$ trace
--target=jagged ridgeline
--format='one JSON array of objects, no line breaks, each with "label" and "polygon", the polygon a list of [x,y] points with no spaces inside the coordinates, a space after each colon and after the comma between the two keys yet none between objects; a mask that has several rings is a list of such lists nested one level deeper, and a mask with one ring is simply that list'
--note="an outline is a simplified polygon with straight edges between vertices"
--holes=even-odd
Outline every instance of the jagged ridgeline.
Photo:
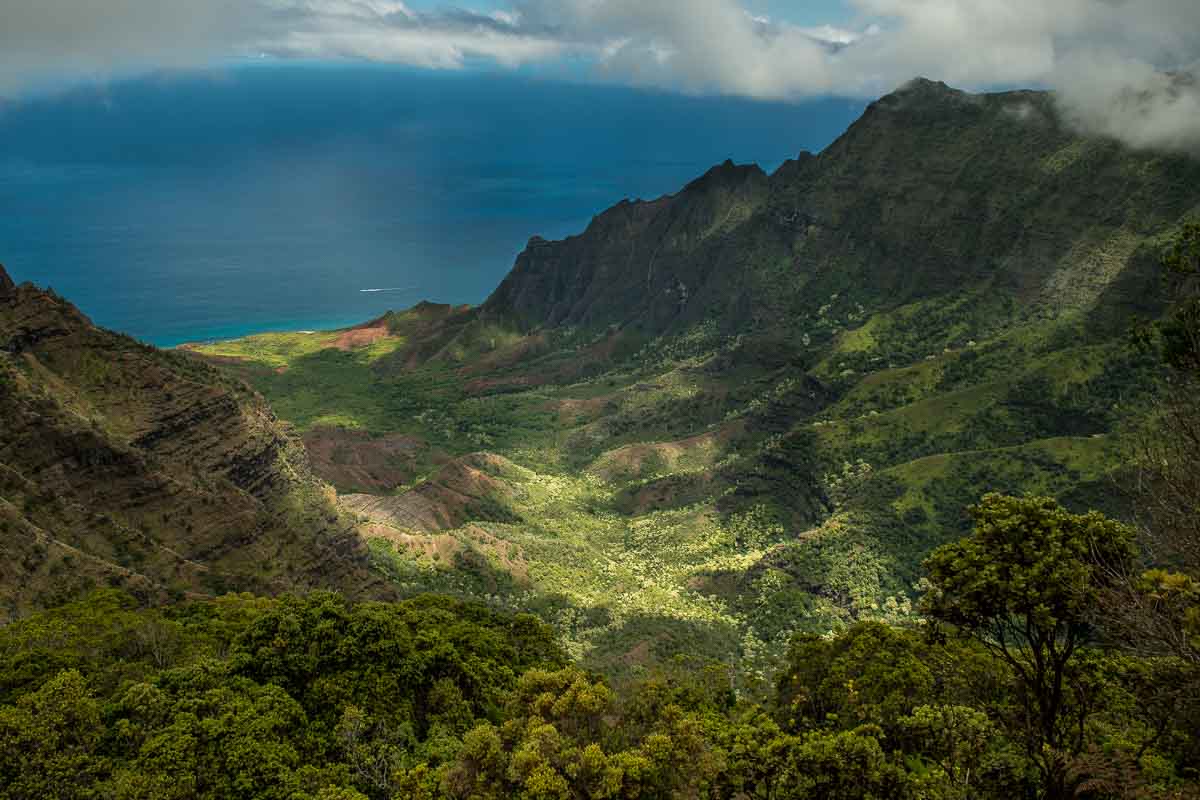
[{"label": "jagged ridgeline", "polygon": [[0,616],[11,617],[34,607],[54,604],[97,586],[119,586],[151,600],[240,589],[270,592],[329,584],[354,589],[379,585],[365,570],[365,559],[351,525],[339,516],[320,482],[313,478],[300,443],[277,420],[263,400],[242,383],[185,354],[160,351],[95,326],[73,306],[50,291],[15,284],[0,267],[0,560]]},{"label": "jagged ridgeline", "polygon": [[[302,436],[316,474],[337,488],[339,508],[355,517],[376,569],[401,591],[444,590],[534,612],[555,623],[573,656],[618,672],[687,652],[761,666],[797,630],[824,632],[856,619],[903,620],[928,551],[967,532],[966,506],[988,491],[1052,493],[1072,508],[1124,513],[1112,483],[1127,436],[1142,420],[1157,367],[1128,343],[1134,320],[1161,313],[1159,251],[1200,202],[1200,162],[1078,136],[1060,118],[1052,97],[1035,91],[976,96],[920,80],[876,102],[846,134],[818,156],[805,154],[771,174],[727,162],[668,198],[622,204],[599,215],[583,234],[556,243],[534,238],[500,288],[479,308],[421,305],[347,331],[267,335],[190,349],[252,384]],[[196,403],[180,392],[109,393],[108,417],[122,422],[145,403],[192,413]],[[156,355],[125,343],[139,358],[180,371],[203,369],[186,354]],[[250,395],[202,370],[239,409],[262,409]],[[48,382],[23,354],[6,362],[19,380]],[[277,455],[301,473],[302,455],[282,446]],[[98,384],[80,365],[60,380]],[[129,422],[130,442],[144,442],[144,429]]]},{"label": "jagged ridgeline", "polygon": [[[805,153],[768,176],[755,166],[720,165],[676,195],[651,202],[626,202],[598,216],[583,235],[552,244],[536,238],[482,310],[485,316],[508,319],[528,328],[619,325],[649,334],[678,333],[713,320],[728,334],[763,329],[808,336],[820,344],[879,313],[937,297],[972,298],[951,330],[939,331],[935,319],[926,327],[944,343],[961,345],[1007,326],[1080,312],[1150,310],[1143,304],[1156,294],[1156,272],[1135,256],[1148,237],[1157,237],[1197,205],[1196,161],[1130,151],[1111,141],[1081,138],[1063,125],[1050,95],[1033,91],[976,96],[920,79],[871,105],[860,120],[818,157]],[[875,342],[873,350],[891,358],[942,352],[931,338],[926,352],[901,349],[899,342]],[[1111,321],[1111,312],[1092,322],[1092,328]],[[841,346],[864,344],[861,336]]]}]

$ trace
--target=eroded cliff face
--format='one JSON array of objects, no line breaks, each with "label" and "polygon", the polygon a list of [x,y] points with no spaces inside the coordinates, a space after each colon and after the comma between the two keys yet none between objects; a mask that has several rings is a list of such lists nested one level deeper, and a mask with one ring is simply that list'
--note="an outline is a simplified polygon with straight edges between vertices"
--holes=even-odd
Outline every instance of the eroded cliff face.
[{"label": "eroded cliff face", "polygon": [[534,237],[512,271],[486,304],[483,311],[509,317],[526,326],[601,326],[619,322],[649,329],[664,329],[688,307],[695,292],[705,284],[709,270],[725,266],[737,254],[724,252],[719,242],[744,224],[767,199],[768,177],[757,167],[742,167],[726,162],[692,183],[679,194],[650,202],[624,202],[598,216],[583,234],[557,243]]},{"label": "eroded cliff face", "polygon": [[75,594],[99,583],[124,585],[147,594],[240,590],[273,591],[319,585],[369,591],[379,588],[366,570],[362,549],[350,526],[336,512],[322,485],[311,476],[303,449],[254,391],[186,354],[163,352],[97,327],[65,300],[28,284],[18,287],[0,270],[0,527],[0,546],[5,550],[0,585],[0,613],[11,614]]},{"label": "eroded cliff face", "polygon": [[[624,203],[598,216],[583,234],[557,243],[534,239],[481,311],[528,328],[621,325],[660,335],[712,318],[731,331],[771,325],[824,304],[831,295],[852,296],[869,310],[892,308],[917,299],[984,286],[1029,307],[1090,309],[1109,301],[1138,304],[1151,277],[1136,263],[1134,241],[1170,225],[1194,205],[1200,164],[1184,158],[1132,152],[1113,142],[1080,139],[1060,121],[1050,95],[1035,91],[975,96],[920,79],[872,104],[860,120],[819,156],[803,154],[768,177],[756,168],[722,164],[675,195],[648,202]],[[1075,249],[1107,246],[1108,259],[1081,259]]]}]

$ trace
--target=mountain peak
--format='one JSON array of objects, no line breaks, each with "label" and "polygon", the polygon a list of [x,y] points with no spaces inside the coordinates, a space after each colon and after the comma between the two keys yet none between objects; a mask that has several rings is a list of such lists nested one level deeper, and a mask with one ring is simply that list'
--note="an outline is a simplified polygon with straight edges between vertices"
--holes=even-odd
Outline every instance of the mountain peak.
[{"label": "mountain peak", "polygon": [[731,187],[744,183],[746,180],[758,177],[765,177],[765,174],[757,164],[737,165],[730,158],[722,163],[711,168],[702,176],[694,180],[684,188],[684,193],[700,191],[720,186]]},{"label": "mountain peak", "polygon": [[896,93],[932,92],[946,94],[953,94],[959,91],[949,87],[944,81],[936,81],[919,75],[900,87]]},{"label": "mountain peak", "polygon": [[[1197,197],[1189,178],[1145,156],[1118,148],[1097,148],[1054,120],[1052,102],[1045,92],[970,93],[919,77],[869,106],[862,118],[818,156],[802,154],[766,177],[757,166],[724,161],[673,195],[651,203],[624,204],[601,214],[585,233],[560,242],[534,241],[484,306],[487,316],[517,321],[526,328],[624,326],[655,336],[715,318],[730,331],[779,319],[852,292],[881,306],[903,305],[985,281],[1002,280],[1017,302],[1054,297],[1062,259],[1098,213],[1119,230],[1145,211],[1158,224],[1171,224]],[[1024,236],[1021,219],[1049,220],[1065,192],[1075,191],[1090,208],[1041,237]],[[1139,198],[1112,208],[1109,198]]]},{"label": "mountain peak", "polygon": [[912,107],[936,107],[959,103],[977,96],[955,89],[940,81],[934,81],[921,76],[906,83],[872,104],[871,108],[881,108],[887,110],[899,110]]},{"label": "mountain peak", "polygon": [[16,289],[15,284],[4,268],[4,266],[0,263],[0,296],[4,296],[11,293]]}]

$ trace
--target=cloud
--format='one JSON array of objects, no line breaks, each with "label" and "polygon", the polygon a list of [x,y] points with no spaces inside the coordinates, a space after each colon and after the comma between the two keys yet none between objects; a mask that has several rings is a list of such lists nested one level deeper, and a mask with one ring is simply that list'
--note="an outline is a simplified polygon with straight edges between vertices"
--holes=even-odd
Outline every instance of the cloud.
[{"label": "cloud", "polygon": [[251,45],[254,51],[273,56],[318,59],[361,59],[441,69],[459,69],[472,60],[485,60],[510,68],[533,62],[544,62],[565,55],[570,46],[549,31],[519,24],[519,14],[509,12],[478,13],[457,9],[434,13],[418,13],[397,0],[258,0],[271,8],[271,23]]},{"label": "cloud", "polygon": [[793,99],[829,93],[871,98],[919,74],[968,88],[1035,84],[1058,88],[1064,112],[1083,130],[1118,137],[1136,146],[1192,150],[1200,138],[1200,93],[1195,84],[1164,77],[1162,72],[1200,63],[1200,3],[1195,0],[846,0],[849,22],[803,27],[750,13],[742,0],[511,0],[498,10],[476,11],[447,4],[434,10],[420,10],[399,0],[9,0],[0,0],[0,93],[69,75],[103,75],[147,68],[205,65],[230,56],[266,55],[274,58],[361,59],[454,70],[477,62],[512,67],[570,61],[591,66],[597,79],[692,92],[736,94],[765,99]]},{"label": "cloud", "polygon": [[0,0],[0,92],[12,92],[58,80],[117,74],[128,71],[204,65],[228,53],[230,42],[241,41],[262,23],[263,8],[231,0],[105,0],[101,3],[84,0]]},{"label": "cloud", "polygon": [[1085,132],[1117,139],[1135,148],[1200,155],[1200,84],[1195,77],[1195,72],[1167,74],[1146,63],[1112,54],[1081,53],[1064,61],[1054,73],[1060,108],[1070,124]]},{"label": "cloud", "polygon": [[[700,92],[722,92],[762,98],[784,98],[830,91],[825,60],[831,45],[844,46],[859,34],[831,27],[804,29],[750,16],[733,0],[516,0],[509,10],[486,13],[455,9],[420,14],[401,3],[382,0],[272,0],[275,29],[254,46],[262,52],[279,57],[361,58],[439,68],[458,68],[475,59],[513,67],[571,56],[595,64],[596,74],[611,81]],[[797,85],[796,75],[805,75],[804,85]]]},{"label": "cloud", "polygon": [[852,0],[861,14],[881,20],[885,31],[866,46],[852,48],[842,61],[840,77],[862,87],[876,86],[896,74],[922,74],[962,86],[978,88],[999,85],[1045,85],[1055,90],[1059,106],[1069,121],[1083,132],[1117,138],[1135,147],[1195,153],[1200,151],[1200,84],[1169,73],[1193,71],[1200,62],[1200,3],[1195,0]]},{"label": "cloud", "polygon": [[560,2],[527,2],[522,5],[522,20],[560,33],[579,50],[599,50],[598,69],[611,79],[637,84],[772,98],[829,92],[834,88],[828,68],[829,49],[808,31],[751,16],[735,0],[674,0],[670,2],[647,2],[643,0],[564,0]]}]

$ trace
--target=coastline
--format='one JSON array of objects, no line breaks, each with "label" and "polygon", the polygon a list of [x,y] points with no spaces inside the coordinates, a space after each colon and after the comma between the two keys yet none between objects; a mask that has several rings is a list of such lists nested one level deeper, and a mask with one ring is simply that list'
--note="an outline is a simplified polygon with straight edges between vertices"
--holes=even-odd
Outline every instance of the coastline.
[{"label": "coastline", "polygon": [[371,317],[363,319],[357,319],[293,320],[273,324],[219,327],[202,330],[195,335],[184,337],[173,337],[137,338],[144,343],[166,350],[183,349],[240,340],[256,336],[272,334],[321,334],[342,331],[360,326],[370,321]]}]

